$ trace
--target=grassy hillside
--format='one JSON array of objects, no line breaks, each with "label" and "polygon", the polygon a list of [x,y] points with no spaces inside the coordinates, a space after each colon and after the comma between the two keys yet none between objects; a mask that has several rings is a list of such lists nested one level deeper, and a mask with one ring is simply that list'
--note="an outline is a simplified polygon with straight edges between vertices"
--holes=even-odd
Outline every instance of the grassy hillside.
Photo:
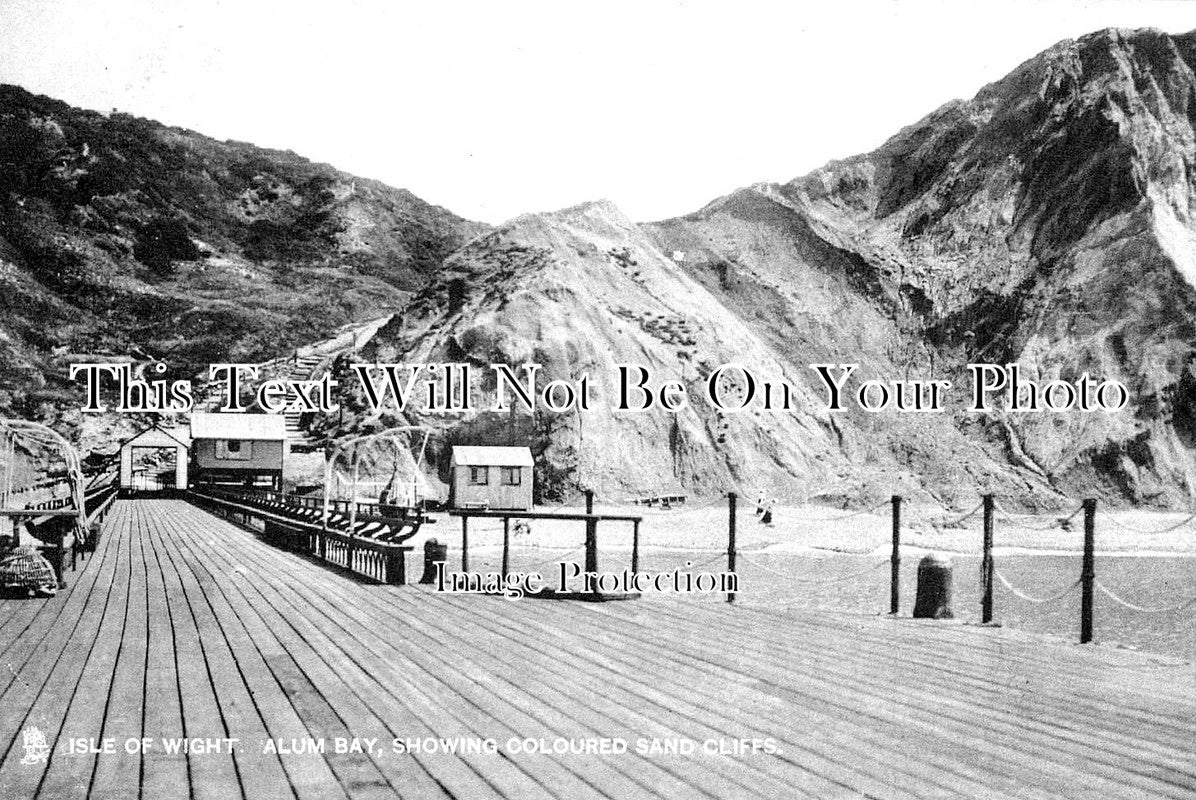
[{"label": "grassy hillside", "polygon": [[86,354],[165,359],[186,375],[212,360],[265,358],[324,335],[341,324],[394,310],[436,273],[445,256],[486,228],[426,203],[405,190],[354,177],[290,153],[222,141],[126,115],[89,112],[9,86],[0,86],[0,347],[0,409],[30,416],[53,414],[53,406],[71,406],[76,388],[64,383],[64,363]]}]

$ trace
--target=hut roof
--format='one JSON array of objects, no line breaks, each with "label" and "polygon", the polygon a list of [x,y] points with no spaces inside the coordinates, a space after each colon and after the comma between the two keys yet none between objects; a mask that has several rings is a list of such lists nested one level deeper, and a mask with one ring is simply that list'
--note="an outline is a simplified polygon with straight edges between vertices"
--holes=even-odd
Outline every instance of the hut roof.
[{"label": "hut roof", "polygon": [[191,414],[191,434],[193,439],[280,440],[287,439],[285,416],[274,414],[224,413],[204,413],[200,412]]},{"label": "hut roof", "polygon": [[454,446],[452,453],[452,462],[454,466],[521,466],[532,467],[534,462],[529,447],[477,446]]}]

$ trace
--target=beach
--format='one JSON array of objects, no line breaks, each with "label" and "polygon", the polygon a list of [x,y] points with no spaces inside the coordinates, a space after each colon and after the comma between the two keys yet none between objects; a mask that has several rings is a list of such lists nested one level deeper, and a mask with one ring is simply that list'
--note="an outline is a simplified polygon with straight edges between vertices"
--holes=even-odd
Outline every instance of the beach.
[{"label": "beach", "polygon": [[[772,524],[762,524],[753,504],[740,502],[737,514],[737,603],[776,609],[825,609],[871,615],[888,614],[892,525],[889,504],[865,513],[814,506],[776,506]],[[1170,611],[1196,595],[1196,524],[1187,513],[1098,509],[1096,519],[1096,580],[1119,599],[1146,611],[1128,607],[1099,590],[1095,597],[1096,643],[1196,661],[1196,603]],[[1006,514],[999,505],[994,521],[994,561],[1000,576],[994,583],[994,623],[1071,642],[1078,641],[1083,520],[1074,507],[1039,515]],[[900,617],[909,617],[915,598],[918,559],[931,552],[950,556],[953,567],[953,621],[934,624],[980,624],[982,516],[979,510],[954,514],[932,507],[907,506],[902,509]],[[663,509],[631,505],[595,505],[595,514],[642,516],[638,570],[646,572],[725,570],[729,513],[725,499]],[[561,561],[583,561],[584,523],[576,521],[532,520],[530,532],[511,533],[510,571],[553,571]],[[469,559],[471,571],[498,571],[501,565],[502,523],[497,520],[470,520]],[[624,522],[602,522],[598,530],[600,570],[617,571],[630,567],[633,526]],[[432,538],[449,545],[449,567],[460,566],[461,521],[446,514],[436,514],[408,544],[416,545],[413,561],[422,563],[422,542]],[[649,591],[640,601],[725,602],[723,594],[657,595]],[[578,508],[538,509],[577,512]]]}]

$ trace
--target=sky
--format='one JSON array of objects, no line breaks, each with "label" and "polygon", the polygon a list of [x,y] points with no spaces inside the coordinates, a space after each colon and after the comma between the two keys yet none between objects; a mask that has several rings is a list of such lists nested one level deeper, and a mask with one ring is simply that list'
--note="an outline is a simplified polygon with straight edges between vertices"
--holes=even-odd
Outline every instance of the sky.
[{"label": "sky", "polygon": [[280,148],[409,190],[464,217],[495,223],[525,212],[546,211],[601,197],[613,201],[635,220],[647,221],[688,213],[737,188],[765,180],[786,181],[836,159],[873,149],[896,131],[953,98],[968,97],[1053,43],[1105,27],[1154,27],[1175,33],[1196,29],[1196,2],[1099,0],[975,2],[960,0],[850,0],[830,3],[647,0],[478,2],[186,0],[0,0],[0,80],[104,113],[116,109],[214,136]]}]

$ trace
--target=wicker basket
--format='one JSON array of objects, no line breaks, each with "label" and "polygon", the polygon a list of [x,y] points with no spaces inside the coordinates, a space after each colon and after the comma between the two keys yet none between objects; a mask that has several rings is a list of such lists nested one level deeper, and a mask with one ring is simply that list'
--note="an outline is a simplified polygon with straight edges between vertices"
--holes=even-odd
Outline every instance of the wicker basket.
[{"label": "wicker basket", "polygon": [[0,560],[0,587],[11,588],[50,595],[56,594],[58,583],[53,567],[35,548],[21,545]]}]

